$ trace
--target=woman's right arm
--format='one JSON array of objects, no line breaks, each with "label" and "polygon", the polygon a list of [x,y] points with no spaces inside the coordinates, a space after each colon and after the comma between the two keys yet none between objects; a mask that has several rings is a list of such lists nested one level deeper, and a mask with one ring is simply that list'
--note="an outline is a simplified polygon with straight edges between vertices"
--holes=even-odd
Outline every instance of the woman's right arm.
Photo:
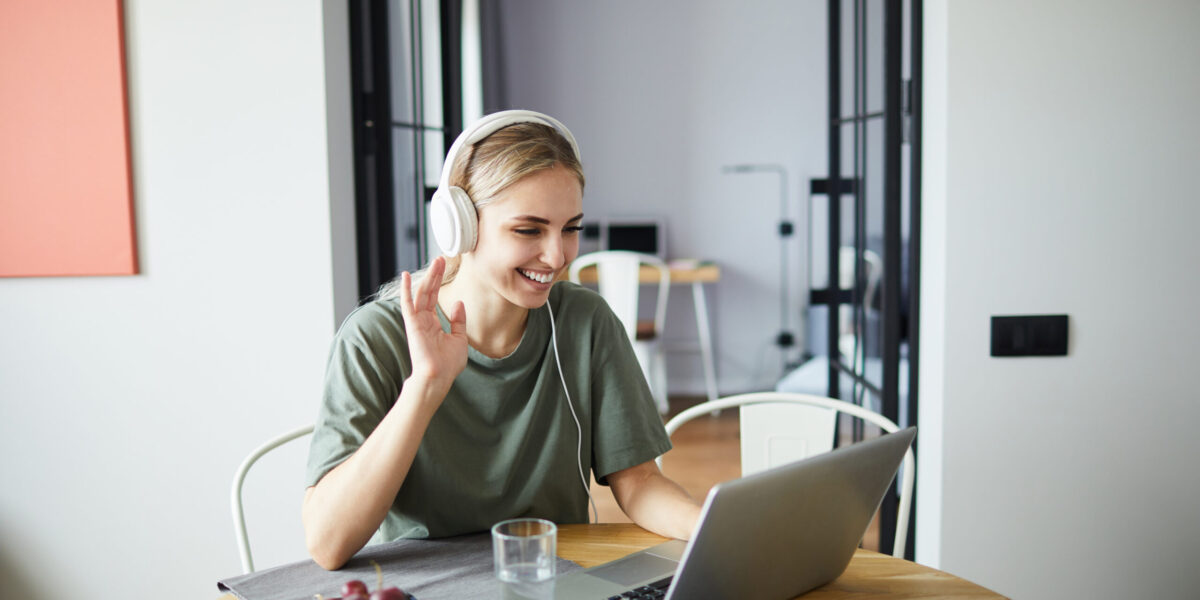
[{"label": "woman's right arm", "polygon": [[328,473],[314,486],[306,490],[302,512],[307,548],[314,560],[325,569],[337,569],[346,563],[352,555],[364,546],[383,521],[407,475],[429,422],[448,390],[447,386],[410,377],[405,382],[398,400],[377,427],[352,455]]},{"label": "woman's right arm", "polygon": [[444,269],[444,259],[437,258],[413,291],[410,274],[403,272],[400,301],[412,364],[412,373],[404,382],[397,400],[378,425],[353,454],[306,490],[302,512],[307,547],[314,560],[325,569],[338,569],[364,546],[383,521],[410,469],[429,422],[447,394],[454,379],[466,367],[467,341],[465,330],[465,311],[460,301],[449,312],[450,332],[444,332],[436,314],[437,296]]}]

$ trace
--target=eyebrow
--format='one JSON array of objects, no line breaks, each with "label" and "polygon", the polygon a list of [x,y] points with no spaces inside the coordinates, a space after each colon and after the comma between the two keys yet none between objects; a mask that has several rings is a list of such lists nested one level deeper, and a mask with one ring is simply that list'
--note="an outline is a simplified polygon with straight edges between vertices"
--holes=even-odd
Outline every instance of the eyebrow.
[{"label": "eyebrow", "polygon": [[[544,225],[549,225],[550,221],[544,218],[531,215],[522,215],[511,218],[512,220],[519,221],[524,221],[536,223]],[[584,216],[583,212],[567,220],[568,224],[573,222],[580,221]]]}]

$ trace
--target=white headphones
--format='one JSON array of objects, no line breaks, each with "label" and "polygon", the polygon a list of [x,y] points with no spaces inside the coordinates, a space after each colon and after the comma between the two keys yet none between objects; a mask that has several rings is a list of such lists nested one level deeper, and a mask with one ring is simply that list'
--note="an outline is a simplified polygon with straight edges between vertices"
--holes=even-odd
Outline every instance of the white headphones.
[{"label": "white headphones", "polygon": [[533,111],[523,110],[507,110],[488,115],[478,120],[462,132],[451,146],[445,160],[438,188],[432,198],[429,213],[429,217],[436,243],[443,254],[452,257],[473,250],[476,244],[478,218],[474,204],[464,189],[448,185],[450,176],[458,154],[462,148],[471,146],[504,127],[525,122],[538,123],[555,128],[570,144],[577,160],[581,161],[578,146],[572,134],[562,123],[547,115]]}]

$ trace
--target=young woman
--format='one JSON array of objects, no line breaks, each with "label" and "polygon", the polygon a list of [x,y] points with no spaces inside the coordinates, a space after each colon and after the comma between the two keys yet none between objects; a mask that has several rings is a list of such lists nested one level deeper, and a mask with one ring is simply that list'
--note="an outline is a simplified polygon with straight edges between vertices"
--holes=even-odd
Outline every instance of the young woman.
[{"label": "young woman", "polygon": [[567,282],[556,282],[578,253],[584,175],[572,134],[551,117],[526,111],[507,111],[486,117],[463,133],[451,149],[432,211],[439,244],[451,257],[437,257],[422,274],[404,273],[346,319],[333,342],[322,403],[310,452],[303,516],[308,550],[318,564],[328,569],[338,568],[369,541],[448,536],[481,531],[508,517],[535,516],[561,523],[588,522],[587,470],[610,487],[623,511],[639,525],[665,536],[688,539],[700,513],[698,503],[657,469],[654,459],[671,447],[622,325],[597,293]]}]

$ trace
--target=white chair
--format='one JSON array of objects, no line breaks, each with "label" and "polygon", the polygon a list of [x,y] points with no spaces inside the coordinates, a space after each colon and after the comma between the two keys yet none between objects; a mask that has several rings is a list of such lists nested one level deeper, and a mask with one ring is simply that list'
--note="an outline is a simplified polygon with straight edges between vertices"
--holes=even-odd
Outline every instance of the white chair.
[{"label": "white chair", "polygon": [[[873,250],[863,249],[864,284],[862,305],[870,311],[875,310],[883,266],[881,257]],[[856,338],[866,333],[856,329],[852,305],[842,304],[839,308],[839,320],[841,328],[838,343],[839,349],[846,358],[854,361]],[[853,246],[840,248],[839,267],[839,287],[844,290],[855,289],[855,275],[857,251]],[[865,348],[860,339],[858,345],[858,362],[865,360]]]},{"label": "white chair", "polygon": [[[873,424],[890,433],[900,429],[895,423],[877,413],[844,401],[805,394],[770,392],[757,392],[727,397],[703,403],[685,410],[666,423],[667,434],[671,435],[683,424],[701,415],[713,413],[727,408],[740,407],[742,476],[832,450],[837,416],[840,412]],[[895,538],[892,551],[893,556],[903,557],[911,508],[915,463],[911,447],[906,453],[900,471],[900,492]],[[656,460],[661,467],[661,457]]]},{"label": "white chair", "polygon": [[244,480],[249,470],[262,456],[288,442],[312,433],[314,429],[313,425],[308,425],[276,437],[268,441],[249,454],[243,461],[235,473],[231,493],[231,505],[236,537],[239,549],[243,573],[253,573],[254,569],[249,543],[242,504],[242,488]]},{"label": "white chair", "polygon": [[[639,362],[653,393],[659,412],[665,414],[668,410],[666,368],[662,340],[670,282],[670,270],[664,261],[654,255],[616,250],[590,253],[578,257],[570,266],[568,275],[571,282],[580,283],[580,272],[585,268],[594,266],[600,294],[606,301],[623,324],[632,343]],[[658,273],[658,287],[654,320],[639,321],[638,316],[640,285],[640,272],[643,265],[656,269]]]}]

